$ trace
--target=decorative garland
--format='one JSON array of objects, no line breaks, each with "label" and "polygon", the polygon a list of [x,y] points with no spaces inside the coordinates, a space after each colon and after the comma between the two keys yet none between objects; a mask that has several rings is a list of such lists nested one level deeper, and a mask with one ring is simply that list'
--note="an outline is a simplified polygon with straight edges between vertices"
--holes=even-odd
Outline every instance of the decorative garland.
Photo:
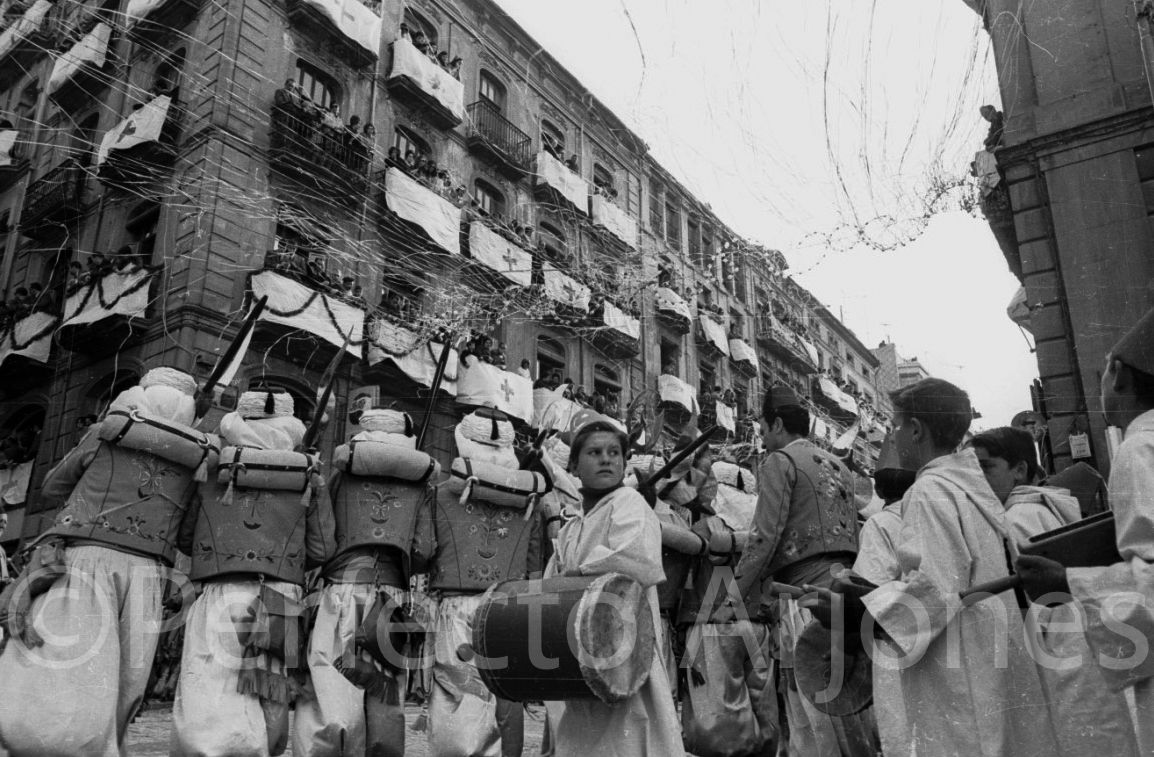
[{"label": "decorative garland", "polygon": [[16,322],[6,331],[0,334],[0,343],[7,341],[11,343],[12,347],[12,352],[19,352],[26,349],[39,340],[51,335],[60,321],[59,317],[53,316],[48,324],[22,344],[16,341],[15,337],[17,325],[25,320],[32,317],[34,313]]},{"label": "decorative garland", "polygon": [[[163,267],[159,266],[145,267],[139,266],[126,273],[113,272],[88,285],[78,308],[64,318],[60,328],[68,326],[70,320],[87,310],[93,293],[97,293],[97,301],[103,310],[110,310],[124,298],[139,291],[142,287],[150,283],[156,274]],[[111,301],[106,303],[104,293],[104,282],[111,276],[123,276],[135,274],[144,271],[148,274],[135,284],[122,292]]]},{"label": "decorative garland", "polygon": [[[254,292],[252,282],[253,277],[262,274],[271,274],[292,282],[311,292],[302,306],[294,310],[278,310],[270,303],[266,305],[266,312],[281,318],[295,318],[308,310],[318,297],[322,300],[325,312],[331,324],[337,332],[343,334],[340,322],[335,315],[330,305],[328,296],[288,277],[271,270],[261,270],[249,274],[248,289],[250,293]],[[363,332],[363,321],[362,323],[362,335],[360,339],[349,337],[349,347],[361,347],[366,341]],[[347,306],[352,309],[359,310],[364,314],[364,309],[351,305]]]}]

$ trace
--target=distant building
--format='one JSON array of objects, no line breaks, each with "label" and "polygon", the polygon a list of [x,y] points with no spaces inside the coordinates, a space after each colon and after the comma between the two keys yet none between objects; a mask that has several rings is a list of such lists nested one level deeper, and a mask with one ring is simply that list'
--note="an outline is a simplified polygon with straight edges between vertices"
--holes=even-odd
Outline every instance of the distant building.
[{"label": "distant building", "polygon": [[1109,465],[1105,427],[1100,413],[1099,380],[1106,352],[1122,333],[1154,304],[1154,225],[1154,113],[1151,109],[1151,60],[1144,60],[1143,45],[1151,40],[1150,2],[1103,3],[1099,0],[1023,3],[1018,0],[965,0],[982,18],[989,34],[1000,86],[1002,118],[995,114],[986,140],[991,146],[974,160],[983,185],[981,205],[1009,267],[1025,288],[1013,303],[1015,315],[1024,316],[1035,341],[1040,383],[1032,387],[1036,410],[1044,414],[1048,433],[1044,440],[1056,470],[1068,466],[1076,454],[1106,473]]},{"label": "distant building", "polygon": [[904,388],[930,377],[930,373],[925,368],[916,357],[911,359],[900,361],[897,367],[899,388]]}]

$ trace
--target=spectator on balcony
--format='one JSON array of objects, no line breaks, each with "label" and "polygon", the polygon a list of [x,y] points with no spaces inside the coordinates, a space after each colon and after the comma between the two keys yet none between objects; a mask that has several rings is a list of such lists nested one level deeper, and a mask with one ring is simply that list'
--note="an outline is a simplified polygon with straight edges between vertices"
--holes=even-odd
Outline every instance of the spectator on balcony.
[{"label": "spectator on balcony", "polygon": [[410,29],[406,23],[402,22],[399,27],[400,37],[405,41],[412,43],[412,35]]},{"label": "spectator on balcony", "polygon": [[492,353],[492,363],[502,370],[507,370],[507,363],[505,347],[504,343],[498,341],[495,348]]},{"label": "spectator on balcony", "polygon": [[[522,359],[520,366],[517,371],[518,375],[524,378],[531,379],[531,362],[527,359]],[[538,388],[535,383],[533,388]]]},{"label": "spectator on balcony", "polygon": [[455,56],[449,63],[448,71],[456,80],[460,81],[460,72],[463,60],[460,56]]},{"label": "spectator on balcony", "polygon": [[135,264],[143,266],[143,263],[130,245],[124,245],[116,251],[110,264],[114,266],[117,271],[125,271]]},{"label": "spectator on balcony", "polygon": [[53,293],[45,290],[42,284],[38,282],[30,284],[28,301],[32,312],[37,312],[54,313],[56,309],[56,299]]},{"label": "spectator on balcony", "polygon": [[979,111],[982,118],[990,123],[989,131],[984,142],[984,146],[986,150],[992,152],[1002,144],[1004,131],[1004,114],[993,106],[988,104],[981,106]]},{"label": "spectator on balcony", "polygon": [[366,145],[371,145],[375,140],[376,129],[374,125],[370,123],[366,123],[363,127],[362,132],[362,139]]},{"label": "spectator on balcony", "polygon": [[12,314],[12,320],[17,321],[27,316],[31,311],[31,304],[29,290],[25,287],[21,286],[16,289],[9,307]]},{"label": "spectator on balcony", "polygon": [[449,53],[446,51],[439,51],[436,55],[436,60],[438,64],[444,71],[449,72],[450,66]]},{"label": "spectator on balcony", "polygon": [[578,157],[573,153],[564,164],[574,173],[579,173],[580,168],[579,166]]},{"label": "spectator on balcony", "polygon": [[296,81],[290,78],[286,80],[283,88],[277,90],[274,94],[274,102],[275,106],[299,109],[303,107],[302,97]]},{"label": "spectator on balcony", "polygon": [[340,281],[338,296],[344,299],[351,298],[355,278],[351,276],[344,276]]},{"label": "spectator on balcony", "polygon": [[70,262],[66,283],[66,294],[70,295],[84,285],[85,279],[83,268],[79,261],[75,261]]},{"label": "spectator on balcony", "polygon": [[435,188],[438,193],[447,199],[452,195],[453,183],[448,171],[442,168],[437,171],[437,179],[435,183]]},{"label": "spectator on balcony", "polygon": [[412,34],[412,44],[422,53],[428,55],[431,47],[429,42],[424,32],[418,29],[415,33]]},{"label": "spectator on balcony", "polygon": [[674,360],[670,360],[663,365],[661,370],[662,374],[676,376],[678,375],[677,362]]},{"label": "spectator on balcony", "polygon": [[344,128],[344,142],[345,146],[350,146],[356,141],[360,134],[361,130],[361,117],[358,115],[352,115]]},{"label": "spectator on balcony", "polygon": [[94,282],[99,280],[112,271],[113,267],[110,261],[107,261],[102,253],[96,252],[89,257],[88,266],[89,281]]},{"label": "spectator on balcony", "polygon": [[411,148],[406,151],[404,158],[404,163],[409,175],[415,178],[416,172],[419,167],[419,157],[415,151]]}]

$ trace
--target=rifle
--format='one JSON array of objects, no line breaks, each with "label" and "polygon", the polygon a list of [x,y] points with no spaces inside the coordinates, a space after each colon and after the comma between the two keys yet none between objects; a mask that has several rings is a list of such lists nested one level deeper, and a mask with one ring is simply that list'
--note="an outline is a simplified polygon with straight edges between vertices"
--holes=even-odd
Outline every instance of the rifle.
[{"label": "rifle", "polygon": [[639,488],[655,486],[658,481],[665,477],[682,462],[707,443],[720,427],[712,426],[691,443],[676,454],[665,465],[646,480]]},{"label": "rifle", "polygon": [[320,396],[312,419],[302,442],[302,448],[307,452],[313,448],[321,430],[321,425],[336,379],[337,369],[349,343],[351,335],[351,331],[345,337],[343,344],[331,361],[322,377],[321,385],[323,390]]},{"label": "rifle", "polygon": [[235,359],[241,348],[247,341],[268,300],[268,295],[264,295],[255,304],[226,350],[217,363],[205,384],[202,388],[198,388],[194,396],[194,400],[196,404],[196,419],[202,418],[207,412],[214,390],[225,372]]},{"label": "rifle", "polygon": [[442,351],[437,363],[432,381],[428,404],[426,408],[416,440],[416,449],[421,450],[431,419],[436,400],[436,396],[445,374],[453,340],[451,335],[447,335]]}]

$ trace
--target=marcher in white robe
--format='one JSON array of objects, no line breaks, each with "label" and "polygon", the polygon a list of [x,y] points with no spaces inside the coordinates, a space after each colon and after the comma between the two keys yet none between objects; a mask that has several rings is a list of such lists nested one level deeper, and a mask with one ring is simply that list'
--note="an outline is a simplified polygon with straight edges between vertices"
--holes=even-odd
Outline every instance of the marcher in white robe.
[{"label": "marcher in white robe", "polygon": [[[642,496],[636,490],[620,486],[623,476],[623,452],[617,452],[617,463],[605,462],[605,472],[615,465],[613,473],[597,473],[600,478],[581,475],[586,502],[584,512],[559,530],[557,549],[545,575],[598,575],[614,572],[629,576],[646,587],[656,629],[660,629],[656,585],[662,581],[660,523]],[[678,757],[684,754],[679,723],[662,659],[654,654],[649,678],[637,693],[624,702],[612,705],[595,700],[574,700],[547,703],[556,757]],[[594,430],[583,439],[581,429],[574,440],[575,457],[593,447],[611,447],[626,438],[615,430]],[[608,445],[599,444],[605,436],[612,440]],[[587,425],[598,429],[602,424],[595,422]]]},{"label": "marcher in white robe", "polygon": [[[1085,624],[1081,608],[1074,602],[1049,608],[1033,607],[1039,634],[1039,650],[1035,653],[1051,707],[1061,754],[1072,757],[1097,753],[1122,756],[1138,754],[1131,720],[1124,697],[1109,690],[1095,665],[1083,631]],[[1030,486],[1014,487],[1006,502],[1007,524],[1014,544],[1024,543],[1032,536],[1079,520],[1081,515],[1079,501],[1062,489]]]},{"label": "marcher in white robe", "polygon": [[1112,691],[1133,687],[1134,709],[1132,713],[1140,754],[1154,756],[1154,655],[1149,653],[1154,636],[1154,492],[1154,310],[1150,311],[1110,349],[1101,385],[1102,412],[1108,424],[1124,429],[1124,439],[1114,453],[1108,483],[1109,500],[1116,520],[1116,546],[1123,560],[1110,566],[1065,569],[1053,560],[1022,555],[1016,564],[1025,591],[1035,599],[1052,592],[1071,593],[1086,612],[1086,638],[1095,663]]},{"label": "marcher in white robe", "polygon": [[950,454],[967,430],[973,413],[966,393],[941,379],[927,379],[895,393],[895,444],[906,467],[920,466],[917,479],[903,500],[901,538],[897,549],[901,578],[882,585],[864,598],[867,609],[891,641],[882,644],[901,657],[901,688],[910,730],[911,752],[921,757],[967,755],[984,757],[1056,754],[1053,728],[1039,674],[1026,648],[1022,615],[1012,592],[1004,592],[963,608],[959,593],[974,585],[1007,576],[1005,512],[986,481],[973,450]]}]

